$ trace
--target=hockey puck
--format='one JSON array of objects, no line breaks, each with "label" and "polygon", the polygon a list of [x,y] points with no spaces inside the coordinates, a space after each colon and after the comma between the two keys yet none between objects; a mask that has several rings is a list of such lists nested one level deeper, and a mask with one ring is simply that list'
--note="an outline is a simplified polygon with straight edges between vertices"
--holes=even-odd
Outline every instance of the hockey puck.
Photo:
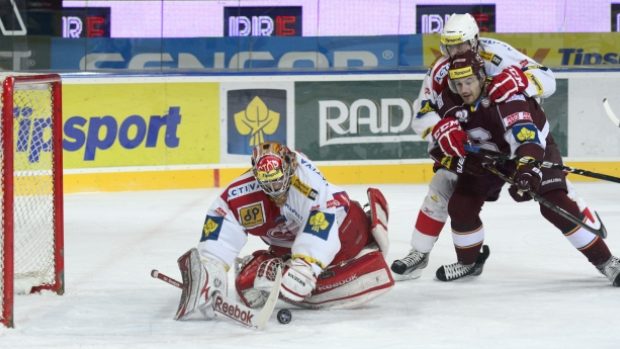
[{"label": "hockey puck", "polygon": [[279,323],[284,324],[289,324],[292,319],[292,315],[289,309],[283,308],[279,310],[277,314],[277,319]]}]

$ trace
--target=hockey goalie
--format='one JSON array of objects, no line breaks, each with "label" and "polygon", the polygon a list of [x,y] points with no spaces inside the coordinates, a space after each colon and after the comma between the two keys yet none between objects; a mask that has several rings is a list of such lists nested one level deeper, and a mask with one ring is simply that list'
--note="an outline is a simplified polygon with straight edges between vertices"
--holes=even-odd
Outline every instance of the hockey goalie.
[{"label": "hockey goalie", "polygon": [[[388,219],[388,203],[377,188],[367,188],[369,207],[367,212],[343,190],[328,182],[310,160],[300,153],[278,143],[266,142],[255,147],[251,156],[251,169],[236,179],[225,188],[208,210],[198,246],[181,256],[178,261],[183,280],[180,303],[175,319],[181,320],[195,317],[210,318],[218,295],[227,295],[227,272],[232,268],[236,270],[235,291],[242,304],[236,308],[262,309],[275,291],[283,301],[305,308],[346,307],[358,306],[386,292],[395,284],[385,260],[389,244],[387,233]],[[266,248],[239,259],[239,255],[249,235],[257,236],[266,243]]]}]

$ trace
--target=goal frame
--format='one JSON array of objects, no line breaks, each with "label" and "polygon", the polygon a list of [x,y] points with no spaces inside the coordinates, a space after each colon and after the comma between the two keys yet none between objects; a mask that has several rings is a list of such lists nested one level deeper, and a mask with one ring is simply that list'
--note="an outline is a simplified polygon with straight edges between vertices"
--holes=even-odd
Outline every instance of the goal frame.
[{"label": "goal frame", "polygon": [[53,214],[54,236],[54,284],[45,284],[32,287],[31,293],[47,290],[53,291],[60,295],[64,294],[64,227],[63,216],[62,143],[62,87],[60,74],[42,74],[40,75],[8,76],[3,80],[1,122],[4,131],[2,135],[2,151],[4,155],[2,161],[4,170],[2,174],[3,186],[3,202],[2,219],[4,223],[3,242],[3,302],[0,322],[8,327],[13,327],[14,283],[14,157],[14,126],[13,113],[14,103],[13,96],[16,86],[38,83],[51,85],[52,117],[52,154],[53,200],[54,210]]}]

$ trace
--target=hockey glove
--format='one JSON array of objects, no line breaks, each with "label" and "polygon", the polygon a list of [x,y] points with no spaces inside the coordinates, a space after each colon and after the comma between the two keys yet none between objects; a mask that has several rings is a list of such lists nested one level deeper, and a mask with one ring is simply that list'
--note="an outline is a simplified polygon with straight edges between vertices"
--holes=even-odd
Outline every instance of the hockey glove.
[{"label": "hockey glove", "polygon": [[449,116],[440,120],[434,127],[432,133],[434,138],[438,143],[443,153],[453,157],[465,157],[466,153],[465,152],[464,145],[467,141],[467,133],[462,128],[458,120],[454,117]]},{"label": "hockey glove", "polygon": [[454,157],[443,154],[441,150],[436,147],[429,151],[429,154],[432,159],[436,161],[433,168],[435,172],[440,168],[444,168],[458,175],[465,173],[471,175],[480,176],[488,173],[483,166],[486,159],[477,154],[468,153],[466,157]]},{"label": "hockey glove", "polygon": [[492,102],[497,103],[503,102],[515,94],[523,92],[528,87],[528,79],[520,68],[516,66],[511,66],[501,71],[498,75],[494,76],[488,87],[489,98]]},{"label": "hockey glove", "polygon": [[517,202],[524,202],[528,201],[532,199],[530,195],[526,193],[519,190],[516,185],[511,185],[508,189],[509,195]]},{"label": "hockey glove", "polygon": [[[540,186],[542,179],[542,171],[537,167],[527,162],[530,162],[535,159],[529,156],[524,156],[517,165],[517,168],[514,177],[514,186],[516,190],[517,195],[521,192],[537,192]],[[517,201],[528,201],[526,200],[520,200],[514,199]]]},{"label": "hockey glove", "polygon": [[316,278],[312,266],[302,258],[295,258],[286,263],[288,264],[282,277],[281,294],[284,298],[294,302],[300,302],[313,291],[316,285]]}]

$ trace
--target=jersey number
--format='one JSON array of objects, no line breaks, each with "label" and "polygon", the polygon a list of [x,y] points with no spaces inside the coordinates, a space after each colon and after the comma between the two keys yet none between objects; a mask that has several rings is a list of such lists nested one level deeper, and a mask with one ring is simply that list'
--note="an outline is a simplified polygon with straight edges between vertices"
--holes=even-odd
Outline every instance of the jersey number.
[{"label": "jersey number", "polygon": [[491,133],[487,130],[481,127],[477,127],[469,130],[467,130],[468,138],[473,141],[474,144],[479,146],[485,149],[494,151],[499,152],[499,148],[496,143],[488,141],[493,138],[492,137]]}]

